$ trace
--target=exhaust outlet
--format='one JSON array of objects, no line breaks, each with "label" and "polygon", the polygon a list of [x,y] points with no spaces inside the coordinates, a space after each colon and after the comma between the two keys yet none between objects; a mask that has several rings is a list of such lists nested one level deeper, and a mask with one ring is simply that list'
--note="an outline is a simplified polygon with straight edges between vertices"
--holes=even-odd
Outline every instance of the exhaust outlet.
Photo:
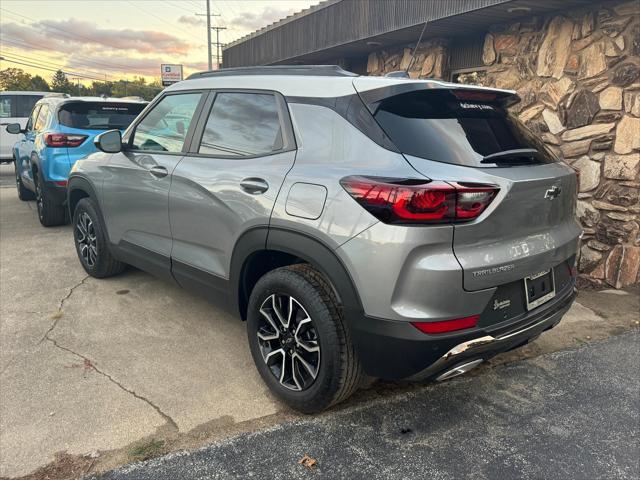
[{"label": "exhaust outlet", "polygon": [[437,377],[436,380],[438,382],[450,379],[466,373],[476,367],[483,362],[483,359],[477,359],[460,365],[459,365],[445,372]]}]

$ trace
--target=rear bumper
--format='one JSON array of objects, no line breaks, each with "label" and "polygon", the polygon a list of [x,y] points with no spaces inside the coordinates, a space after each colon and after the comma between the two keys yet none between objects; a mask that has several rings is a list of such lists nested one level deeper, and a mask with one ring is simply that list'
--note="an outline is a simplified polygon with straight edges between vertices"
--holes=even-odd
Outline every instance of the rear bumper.
[{"label": "rear bumper", "polygon": [[44,181],[44,187],[45,193],[49,198],[53,199],[56,204],[63,205],[66,203],[67,197],[67,190],[66,185],[64,186],[57,185],[56,183],[49,181]]},{"label": "rear bumper", "polygon": [[428,380],[434,379],[454,368],[479,360],[486,360],[499,353],[511,350],[527,343],[545,331],[557,325],[577,296],[573,281],[556,298],[514,322],[504,322],[490,327],[478,328],[462,333],[427,335],[419,331],[408,322],[391,321],[362,316],[358,318],[352,317],[352,336],[364,369],[367,374],[375,377],[387,379]]}]

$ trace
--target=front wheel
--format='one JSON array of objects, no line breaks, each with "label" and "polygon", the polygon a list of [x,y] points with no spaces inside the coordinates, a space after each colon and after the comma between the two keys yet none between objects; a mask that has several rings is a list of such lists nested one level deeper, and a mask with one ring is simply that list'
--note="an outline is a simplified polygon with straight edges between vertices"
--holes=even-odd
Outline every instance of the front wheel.
[{"label": "front wheel", "polygon": [[107,246],[107,236],[96,207],[90,198],[83,198],[78,202],[73,215],[74,241],[78,257],[83,267],[88,274],[97,278],[106,278],[117,274],[123,271],[126,265],[113,257]]},{"label": "front wheel", "polygon": [[257,283],[251,294],[248,309],[247,328],[251,352],[259,373],[272,392],[292,408],[305,413],[316,413],[344,400],[356,391],[360,382],[361,368],[348,331],[333,291],[321,274],[309,265],[301,264],[277,269],[264,275]]}]

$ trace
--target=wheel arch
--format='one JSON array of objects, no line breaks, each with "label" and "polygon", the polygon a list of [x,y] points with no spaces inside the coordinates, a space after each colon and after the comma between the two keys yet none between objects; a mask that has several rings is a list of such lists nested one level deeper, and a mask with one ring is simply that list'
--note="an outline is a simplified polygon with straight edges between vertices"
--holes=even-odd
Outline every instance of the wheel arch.
[{"label": "wheel arch", "polygon": [[236,244],[232,258],[230,276],[231,287],[235,293],[235,306],[240,317],[244,320],[251,291],[261,276],[278,267],[301,263],[308,263],[322,273],[336,295],[346,317],[350,318],[350,313],[362,312],[362,305],[353,281],[345,266],[332,249],[320,241],[304,233],[294,230],[264,226],[251,229],[243,234]]},{"label": "wheel arch", "polygon": [[[67,206],[68,204],[70,218],[72,219],[77,203],[83,198],[90,198],[95,202],[98,207],[98,213],[102,218],[102,212],[99,206],[99,201],[95,189],[89,180],[82,177],[73,176],[69,178],[67,186]],[[104,218],[101,219],[104,226]]]}]

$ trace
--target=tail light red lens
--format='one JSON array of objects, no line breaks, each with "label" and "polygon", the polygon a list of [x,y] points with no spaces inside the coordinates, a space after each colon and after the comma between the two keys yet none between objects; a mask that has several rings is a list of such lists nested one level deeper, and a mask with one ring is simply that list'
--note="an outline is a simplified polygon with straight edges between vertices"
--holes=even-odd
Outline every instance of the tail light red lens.
[{"label": "tail light red lens", "polygon": [[52,147],[78,147],[86,140],[87,136],[85,135],[74,134],[54,133],[47,133],[44,135],[44,139],[47,146]]},{"label": "tail light red lens", "polygon": [[428,322],[411,322],[412,325],[423,333],[434,334],[444,333],[466,329],[476,327],[480,315],[473,315],[467,317],[456,319],[442,321]]},{"label": "tail light red lens", "polygon": [[386,223],[446,223],[468,221],[478,217],[492,201],[499,189],[495,186],[431,181],[427,183],[420,180],[393,179],[353,176],[342,179],[341,185],[357,202],[378,219]]}]

